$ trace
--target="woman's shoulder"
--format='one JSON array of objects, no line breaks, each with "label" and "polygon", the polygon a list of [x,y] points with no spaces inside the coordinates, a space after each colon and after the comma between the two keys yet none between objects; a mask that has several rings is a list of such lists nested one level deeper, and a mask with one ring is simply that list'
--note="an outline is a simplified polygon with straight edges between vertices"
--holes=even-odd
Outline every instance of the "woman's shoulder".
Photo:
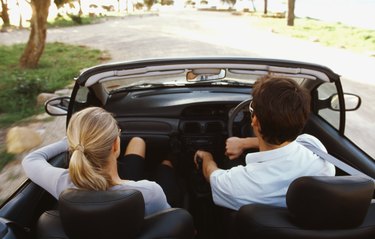
[{"label": "woman's shoulder", "polygon": [[152,181],[146,180],[141,180],[137,181],[127,180],[128,181],[124,181],[122,184],[114,186],[112,189],[114,190],[118,190],[133,189],[141,191],[155,191],[162,190],[160,186],[156,183]]}]

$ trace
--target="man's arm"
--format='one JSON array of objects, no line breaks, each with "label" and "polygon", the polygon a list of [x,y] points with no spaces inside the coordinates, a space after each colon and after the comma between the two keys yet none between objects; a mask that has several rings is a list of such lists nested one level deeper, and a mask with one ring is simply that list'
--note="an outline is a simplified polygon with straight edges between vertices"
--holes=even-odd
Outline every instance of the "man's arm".
[{"label": "man's arm", "polygon": [[210,176],[213,172],[219,169],[217,166],[216,162],[213,159],[213,157],[211,153],[205,151],[199,150],[198,150],[195,155],[194,159],[196,164],[197,164],[197,161],[196,161],[198,157],[202,159],[202,169],[203,175],[207,181],[208,182],[209,182]]},{"label": "man's arm", "polygon": [[258,138],[254,137],[241,138],[237,137],[231,137],[226,140],[226,150],[225,155],[231,160],[238,158],[244,151],[244,150],[252,148],[258,148],[259,146],[259,142]]}]

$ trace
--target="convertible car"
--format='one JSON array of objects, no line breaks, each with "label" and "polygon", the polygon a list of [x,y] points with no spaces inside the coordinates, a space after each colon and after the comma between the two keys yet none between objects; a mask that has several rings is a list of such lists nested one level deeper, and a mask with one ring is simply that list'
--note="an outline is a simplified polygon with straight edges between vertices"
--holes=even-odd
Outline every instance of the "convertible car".
[{"label": "convertible car", "polygon": [[[128,212],[127,219],[117,218],[118,207],[105,206],[108,195],[97,195],[86,200],[84,195],[78,198],[67,195],[63,201],[54,199],[50,194],[28,179],[0,208],[0,235],[5,238],[186,238],[375,238],[375,211],[371,202],[373,198],[375,171],[374,160],[344,136],[346,111],[359,109],[361,101],[359,96],[344,93],[339,76],[327,67],[302,62],[268,59],[221,57],[223,58],[161,59],[105,64],[86,69],[76,79],[71,96],[55,98],[46,102],[46,111],[52,115],[67,115],[67,124],[73,113],[90,106],[99,106],[112,113],[121,129],[121,144],[123,150],[131,137],[138,136],[143,138],[147,145],[146,169],[151,171],[169,154],[173,154],[179,184],[184,194],[182,203],[172,211],[177,214],[169,218],[171,211],[150,218],[136,217]],[[245,137],[254,135],[250,124],[249,103],[252,97],[252,85],[260,77],[268,74],[292,78],[311,93],[311,114],[303,132],[316,136],[326,147],[330,155],[337,159],[335,177],[308,177],[296,182],[288,194],[288,208],[275,208],[264,205],[246,205],[237,212],[224,209],[214,205],[209,184],[204,180],[193,159],[196,149],[210,150],[220,168],[230,168],[234,164],[225,155],[225,141],[230,136]],[[68,156],[67,152],[51,160],[51,164],[60,167],[67,167]],[[294,197],[294,190],[306,190],[301,197]],[[116,232],[122,235],[104,234],[116,226]],[[354,169],[361,175],[352,174],[346,168]],[[96,209],[97,204],[104,204],[104,208]],[[110,221],[113,216],[121,223]],[[304,220],[313,224],[299,223]],[[148,233],[154,226],[156,231]],[[102,220],[101,225],[94,220]],[[74,235],[75,230],[81,231]]]}]

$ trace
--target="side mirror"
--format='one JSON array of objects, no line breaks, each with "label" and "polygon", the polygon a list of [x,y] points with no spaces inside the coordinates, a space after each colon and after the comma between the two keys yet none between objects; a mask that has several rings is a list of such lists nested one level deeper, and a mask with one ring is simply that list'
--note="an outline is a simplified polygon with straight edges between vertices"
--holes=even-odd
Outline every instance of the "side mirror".
[{"label": "side mirror", "polygon": [[49,115],[54,116],[62,116],[67,115],[69,103],[70,103],[70,97],[66,96],[62,96],[64,97],[59,97],[48,100],[45,104],[45,110]]},{"label": "side mirror", "polygon": [[[361,98],[357,95],[348,93],[344,93],[345,109],[345,111],[354,111],[358,109],[360,107],[361,103]],[[330,102],[329,108],[332,110],[337,111],[341,110],[340,109],[339,103],[339,99],[337,94],[334,94],[329,98]]]}]

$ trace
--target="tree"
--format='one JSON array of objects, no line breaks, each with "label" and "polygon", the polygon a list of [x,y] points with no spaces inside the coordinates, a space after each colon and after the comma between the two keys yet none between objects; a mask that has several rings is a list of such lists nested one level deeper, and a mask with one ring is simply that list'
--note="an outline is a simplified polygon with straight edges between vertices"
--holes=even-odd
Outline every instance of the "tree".
[{"label": "tree", "polygon": [[3,23],[2,30],[3,30],[10,26],[10,20],[8,12],[8,8],[7,1],[3,0],[1,0],[1,6],[2,8],[1,17],[3,21]]},{"label": "tree", "polygon": [[294,16],[295,5],[295,1],[297,0],[288,0],[288,7],[287,24],[289,26],[294,26],[294,21],[295,15]]},{"label": "tree", "polygon": [[154,3],[154,0],[144,0],[144,4],[146,5],[148,11],[149,10],[150,10]]},{"label": "tree", "polygon": [[236,0],[220,0],[224,3],[227,3],[232,6],[234,6],[236,4]]},{"label": "tree", "polygon": [[17,0],[16,3],[17,7],[18,7],[20,12],[19,17],[19,29],[22,29],[23,28],[22,21],[23,21],[22,12],[20,7],[19,0]]},{"label": "tree", "polygon": [[268,11],[268,0],[264,0],[264,14],[266,15]]},{"label": "tree", "polygon": [[40,58],[44,50],[46,40],[47,28],[47,22],[48,12],[50,4],[50,0],[30,0],[32,11],[32,16],[30,21],[31,27],[29,38],[22,56],[19,63],[21,68],[33,68],[37,67]]}]

